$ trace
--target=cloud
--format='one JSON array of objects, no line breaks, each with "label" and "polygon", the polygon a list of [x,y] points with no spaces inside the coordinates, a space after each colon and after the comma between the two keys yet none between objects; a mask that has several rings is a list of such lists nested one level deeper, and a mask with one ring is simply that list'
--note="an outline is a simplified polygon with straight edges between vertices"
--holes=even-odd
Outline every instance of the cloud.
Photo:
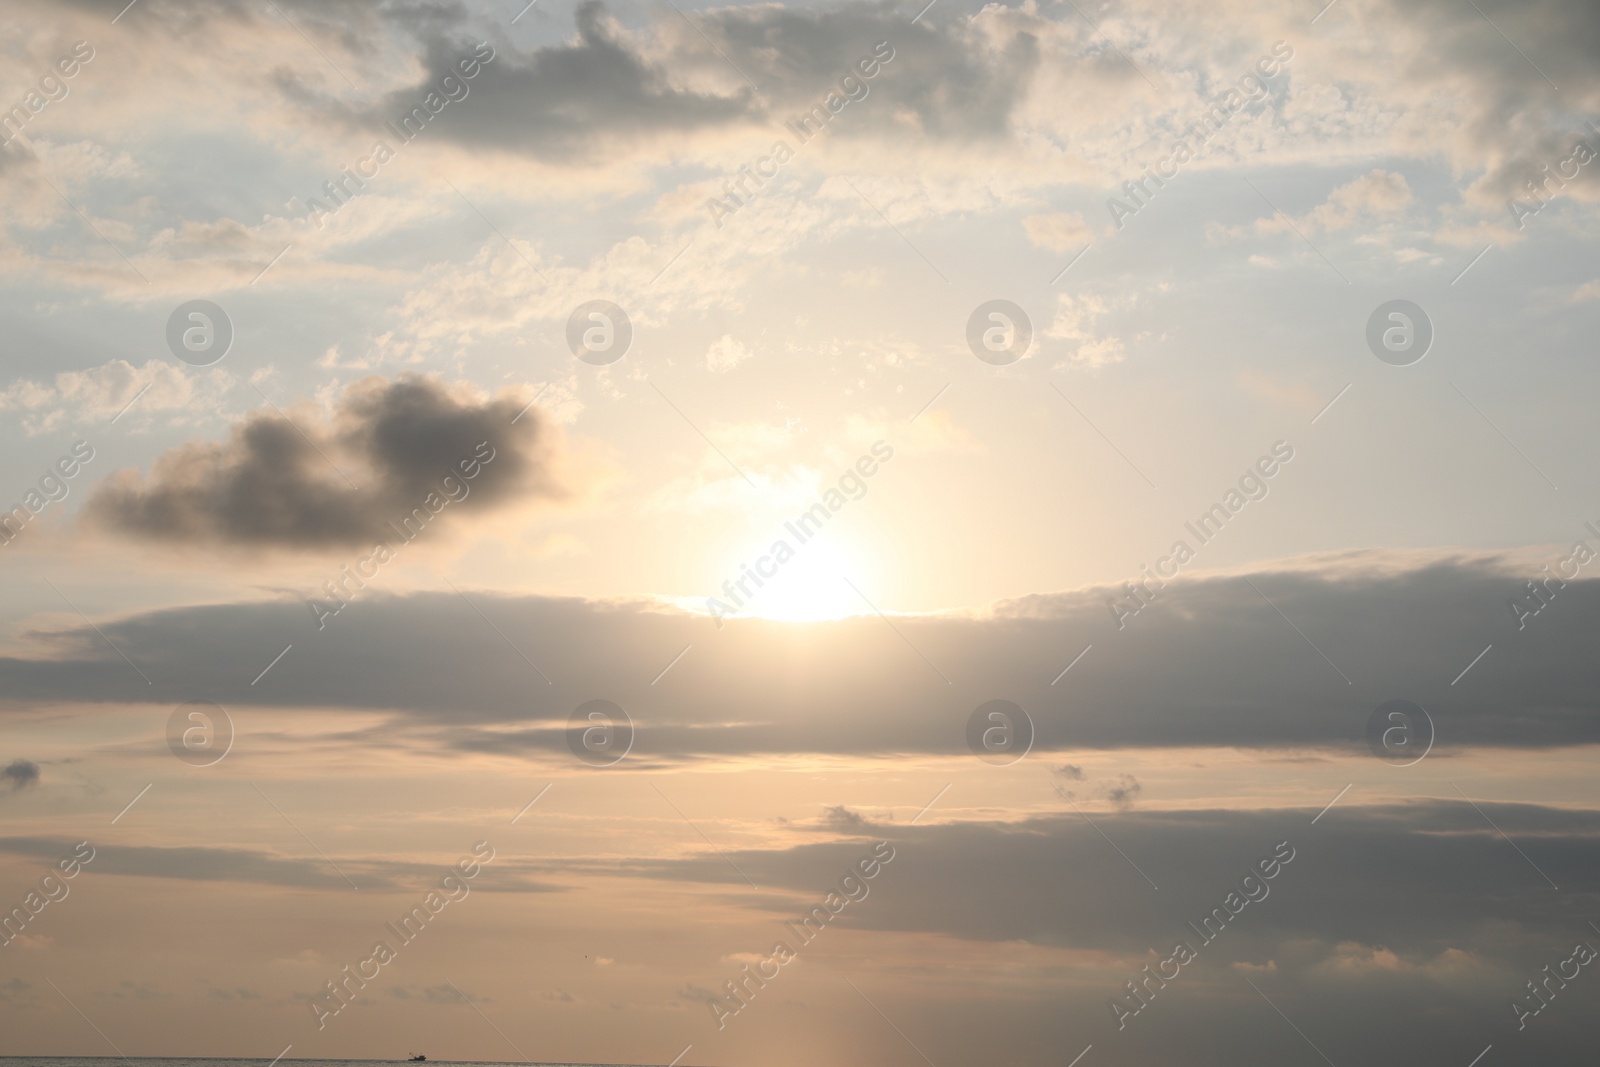
[{"label": "cloud", "polygon": [[1121,774],[1112,782],[1103,783],[1096,788],[1096,795],[1117,809],[1123,811],[1130,810],[1138,796],[1142,791],[1142,785],[1133,775]]},{"label": "cloud", "polygon": [[[99,873],[208,882],[241,882],[302,888],[349,889],[346,880],[326,862],[279,857],[264,850],[227,847],[191,846],[168,847],[96,844],[92,869]],[[366,863],[344,859],[340,866],[362,885],[380,889],[394,887],[396,876],[417,875],[417,868],[388,862]],[[73,852],[73,844],[67,841],[35,837],[0,837],[0,852],[49,859]]]},{"label": "cloud", "polygon": [[561,497],[558,432],[537,408],[520,412],[527,403],[513,391],[485,400],[431,378],[404,377],[392,382],[374,376],[350,385],[327,415],[305,408],[290,416],[258,412],[234,427],[227,443],[192,442],[160,455],[147,479],[132,471],[118,472],[96,487],[86,508],[92,522],[114,533],[172,545],[304,549],[365,546],[395,539],[402,521],[419,513],[423,521],[448,509],[450,524],[514,503]]},{"label": "cloud", "polygon": [[1095,368],[1125,359],[1125,351],[1122,339],[1114,334],[1098,335],[1095,330],[1096,321],[1111,310],[1110,304],[1103,298],[1090,294],[1075,295],[1064,293],[1058,296],[1054,319],[1044,333],[1044,337],[1068,342],[1072,347],[1063,366]]},{"label": "cloud", "polygon": [[451,984],[442,984],[428,987],[420,987],[404,985],[389,988],[389,995],[398,999],[420,1001],[431,1004],[449,1004],[467,1006],[476,1003],[494,1003],[494,999],[486,995],[475,992],[457,991]]},{"label": "cloud", "polygon": [[725,335],[712,344],[706,355],[706,367],[713,372],[724,372],[732,369],[751,357],[754,353],[730,335]]},{"label": "cloud", "polygon": [[[1087,799],[1101,801],[1119,811],[1130,811],[1134,802],[1142,791],[1142,785],[1132,774],[1118,774],[1113,779],[1093,781]],[[1077,791],[1067,788],[1064,782],[1090,782],[1081,766],[1066,764],[1054,767],[1051,771],[1052,778],[1051,785],[1055,792],[1071,804],[1079,799]]]},{"label": "cloud", "polygon": [[1079,251],[1086,245],[1092,243],[1095,235],[1093,230],[1085,221],[1081,212],[1066,213],[1039,214],[1026,217],[1023,222],[1028,239],[1035,245],[1048,250],[1062,253]]},{"label": "cloud", "polygon": [[[682,64],[691,58],[679,50],[671,67],[645,57],[645,48],[612,19],[598,0],[584,0],[575,11],[577,41],[541,48],[526,56],[502,51],[466,84],[468,95],[441,113],[437,131],[430,125],[429,133],[472,148],[500,148],[573,165],[600,163],[625,138],[652,143],[700,128],[725,126],[755,117],[752,90],[741,82],[721,93],[682,86]],[[435,37],[427,43],[423,76],[416,85],[393,92],[353,119],[363,128],[402,118],[447,76],[459,78],[458,62],[476,51],[454,35]]]},{"label": "cloud", "polygon": [[86,370],[58,372],[51,385],[20,378],[0,392],[0,411],[23,412],[22,424],[29,434],[47,433],[77,420],[106,422],[128,408],[132,419],[153,412],[212,410],[233,382],[223,370],[185,373],[167,360],[152,359],[137,367],[120,358]]},{"label": "cloud", "polygon": [[[730,621],[719,631],[710,619],[653,602],[471,594],[504,635],[552,678],[530,705],[527,667],[455,592],[368,597],[362,626],[321,631],[300,601],[194,606],[97,621],[100,631],[151,678],[150,700],[180,703],[202,690],[226,705],[381,710],[397,718],[363,736],[432,751],[566,757],[566,718],[577,705],[604,693],[638,718],[634,753],[642,760],[683,760],[767,753],[818,752],[887,759],[903,753],[965,754],[965,721],[975,707],[1004,693],[1036,720],[1036,753],[1190,746],[1365,753],[1367,718],[1392,693],[1415,700],[1439,720],[1439,753],[1454,747],[1544,748],[1600,743],[1600,663],[1588,653],[1589,631],[1575,623],[1600,611],[1600,579],[1575,579],[1521,631],[1508,604],[1555,553],[1522,557],[1367,552],[1342,554],[1172,581],[1121,630],[1107,603],[1119,586],[1021,597],[976,613],[897,616],[894,631],[873,615],[805,625],[808,649],[832,667],[774,687],[796,635],[794,624],[754,619]],[[0,658],[0,693],[16,707],[43,699],[122,702],[132,671],[93,629],[75,620],[31,633],[49,655]],[[1057,713],[1062,651],[1095,646],[1073,670],[1075,701],[1071,720]],[[648,683],[686,643],[696,646],[693,672],[666,690]],[[262,670],[262,650],[296,646],[263,687],[247,684]],[[1491,642],[1468,687],[1449,683]],[[900,634],[951,680],[950,686],[902,642]],[[1354,690],[1316,649],[1361,683]],[[1315,650],[1283,620],[1296,619]]]},{"label": "cloud", "polygon": [[0,770],[0,784],[8,786],[13,793],[37,785],[42,777],[38,764],[26,759],[16,759]]},{"label": "cloud", "polygon": [[[1465,1063],[1487,1043],[1516,1039],[1516,1019],[1506,1005],[1540,969],[1592,936],[1583,920],[1600,900],[1592,887],[1600,868],[1600,813],[1528,804],[1472,804],[1456,799],[1341,807],[1313,826],[1316,807],[1109,813],[1087,821],[1069,810],[1012,821],[968,821],[879,828],[896,854],[871,883],[871,896],[839,917],[866,954],[887,954],[907,939],[936,939],[945,964],[1003,956],[1027,993],[1007,1002],[1003,1034],[1053,1032],[1029,1008],[1050,1013],[1077,1048],[1100,1033],[1110,1042],[1137,1042],[1140,1059],[1221,1067],[1275,1015],[1240,978],[1243,971],[1338,1063],[1423,1063],[1443,1033],[1467,1033]],[[770,916],[775,892],[792,894],[788,918],[802,912],[822,873],[848,865],[854,845],[808,841],[789,848],[744,849],[662,861],[642,874],[725,887],[742,885],[740,872],[769,893],[734,904]],[[1106,1004],[1182,941],[1201,959],[1169,982],[1147,988],[1152,1001],[1121,1037]],[[1580,1059],[1592,1038],[1575,1001],[1566,1013],[1540,1017],[1540,1038]],[[1195,932],[1263,857],[1289,855],[1271,879],[1253,881],[1255,901],[1228,908],[1209,936]],[[1564,888],[1557,894],[1499,837],[1490,819]],[[1281,1028],[1284,1056],[1312,1055],[1289,1028]],[[948,1008],[940,1002],[909,1025],[923,1027]],[[1432,1022],[1420,1035],[1413,1022],[1421,1010]],[[1384,907],[1372,906],[1374,884]],[[1240,1010],[1247,997],[1259,1011]]]},{"label": "cloud", "polygon": [[1325,201],[1294,222],[1276,214],[1258,220],[1254,227],[1258,233],[1289,232],[1292,225],[1302,231],[1312,233],[1341,231],[1358,223],[1398,214],[1412,203],[1412,194],[1405,177],[1400,174],[1376,169],[1334,189]]},{"label": "cloud", "polygon": [[832,830],[851,833],[864,833],[872,827],[873,823],[860,813],[851,810],[844,805],[836,805],[825,808],[823,815],[823,825]]}]

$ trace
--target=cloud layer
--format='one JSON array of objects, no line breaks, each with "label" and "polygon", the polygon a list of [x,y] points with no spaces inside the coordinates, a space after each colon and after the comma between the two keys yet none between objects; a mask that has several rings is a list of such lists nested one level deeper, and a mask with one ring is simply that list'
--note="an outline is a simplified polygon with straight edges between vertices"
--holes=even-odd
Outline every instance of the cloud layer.
[{"label": "cloud layer", "polygon": [[[1092,589],[1009,601],[982,615],[902,616],[891,627],[874,615],[801,626],[751,619],[724,625],[657,604],[475,594],[471,605],[452,593],[365,597],[359,615],[323,632],[301,603],[192,607],[100,622],[100,629],[153,680],[152,700],[392,710],[431,744],[455,750],[569,757],[566,717],[588,699],[614,699],[637,721],[639,756],[673,758],[809,752],[870,756],[965,752],[968,716],[989,699],[1015,700],[1032,716],[1038,751],[1159,746],[1363,749],[1369,719],[1379,705],[1396,697],[1416,701],[1433,717],[1440,750],[1461,746],[1551,747],[1600,743],[1600,666],[1585,650],[1600,616],[1600,580],[1575,581],[1521,630],[1508,604],[1525,592],[1516,564],[1496,557],[1414,558],[1372,552],[1259,570],[1249,575],[1176,580],[1121,630],[1107,602],[1118,590]],[[0,659],[0,690],[13,700],[125,701],[130,668],[87,626],[43,634],[61,659]],[[297,647],[260,687],[247,683],[289,641]],[[800,651],[829,670],[797,672],[789,664]],[[695,647],[658,685],[650,681],[690,643]],[[1494,646],[1458,685],[1450,683],[1491,642]],[[1067,676],[1059,672],[1091,643]]]}]

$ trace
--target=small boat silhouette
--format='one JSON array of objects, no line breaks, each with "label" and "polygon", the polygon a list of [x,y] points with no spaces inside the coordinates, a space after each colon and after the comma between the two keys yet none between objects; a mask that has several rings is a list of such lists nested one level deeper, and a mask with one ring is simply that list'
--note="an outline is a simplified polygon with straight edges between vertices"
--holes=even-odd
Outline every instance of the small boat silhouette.
[{"label": "small boat silhouette", "polygon": [[416,1054],[409,1057],[409,1062],[422,1062],[426,1061],[427,1057],[421,1054]]}]

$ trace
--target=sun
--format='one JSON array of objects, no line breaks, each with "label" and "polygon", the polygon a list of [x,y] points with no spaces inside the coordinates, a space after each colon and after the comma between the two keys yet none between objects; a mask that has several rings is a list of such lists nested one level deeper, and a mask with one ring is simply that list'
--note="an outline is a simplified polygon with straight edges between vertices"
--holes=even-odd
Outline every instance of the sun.
[{"label": "sun", "polygon": [[859,586],[867,572],[860,558],[838,537],[822,536],[795,547],[793,556],[780,563],[767,555],[739,566],[740,577],[756,574],[756,567],[774,574],[760,577],[760,587],[752,576],[745,586],[754,593],[739,611],[740,615],[788,621],[811,621],[835,619],[872,610],[850,582]]}]

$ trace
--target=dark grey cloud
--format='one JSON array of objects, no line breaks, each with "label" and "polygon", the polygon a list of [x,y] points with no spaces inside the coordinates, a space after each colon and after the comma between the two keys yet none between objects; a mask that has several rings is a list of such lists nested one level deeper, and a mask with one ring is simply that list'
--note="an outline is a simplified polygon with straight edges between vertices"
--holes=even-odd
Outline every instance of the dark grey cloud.
[{"label": "dark grey cloud", "polygon": [[[241,882],[309,889],[348,889],[348,884],[325,860],[284,858],[259,849],[199,846],[127,846],[92,842],[96,854],[86,869],[96,873],[209,882]],[[63,839],[17,836],[0,838],[0,852],[52,860],[72,853],[74,844]],[[393,887],[402,869],[393,864],[386,870],[359,861],[343,860],[340,866],[362,885],[380,889]]]},{"label": "dark grey cloud", "polygon": [[[435,865],[370,857],[335,856],[337,871],[324,858],[298,858],[279,855],[263,849],[216,846],[131,846],[92,842],[96,855],[84,869],[103,874],[200,882],[249,883],[312,890],[328,889],[347,893],[350,887],[341,870],[362,889],[417,892],[429,890],[449,868],[450,860]],[[535,872],[557,869],[552,865],[502,861],[495,864],[495,877],[473,883],[472,891],[519,892],[555,892],[561,887],[533,878]],[[0,837],[0,852],[51,861],[72,853],[76,840],[28,836]]]},{"label": "dark grey cloud", "polygon": [[[833,973],[853,974],[876,949],[860,932],[883,931],[980,943],[995,968],[1037,972],[1044,988],[998,997],[947,1036],[950,1062],[982,1062],[982,1047],[1009,1049],[1053,1035],[1068,1061],[1092,1041],[1097,1061],[1128,1065],[1165,1061],[1195,1067],[1247,1062],[1312,1063],[1318,1058],[1244,980],[1248,976],[1337,1063],[1452,1063],[1459,1044],[1464,1064],[1491,1042],[1513,1062],[1581,1062],[1593,1037],[1587,1019],[1600,989],[1572,990],[1520,1034],[1509,1003],[1544,966],[1567,957],[1578,940],[1600,945],[1588,922],[1600,904],[1600,813],[1518,804],[1471,804],[1455,799],[1363,807],[1357,794],[1313,825],[1316,808],[1256,811],[1220,810],[1095,815],[1095,826],[1073,812],[1014,821],[876,827],[873,835],[891,841],[896,856],[814,944],[803,947],[784,923],[819,902],[862,849],[859,841],[807,842],[792,848],[732,851],[661,863],[639,874],[718,885],[729,892],[728,903],[773,916],[772,934]],[[1107,1004],[1144,965],[1165,958],[1181,939],[1199,955],[1119,1034]],[[1219,906],[1282,841],[1294,855],[1208,943],[1189,928]],[[895,1010],[896,1023],[912,1034],[940,1034],[940,1016],[958,1007],[942,1001],[938,983],[928,983],[915,1004]],[[1080,970],[1019,950],[1021,945],[1095,953]],[[1487,822],[1490,817],[1561,887],[1555,891]],[[681,998],[722,976],[688,974]],[[765,944],[722,946],[725,952],[768,950]],[[750,895],[735,866],[762,889]]]},{"label": "dark grey cloud", "polygon": [[[1012,110],[1024,98],[1041,58],[1038,39],[1028,28],[1044,26],[1030,14],[991,22],[989,35],[971,29],[961,20],[945,28],[922,22],[913,25],[898,6],[882,3],[810,11],[775,5],[724,7],[705,16],[734,62],[746,69],[773,101],[773,119],[792,119],[822,100],[880,42],[887,42],[895,55],[868,84],[868,97],[850,106],[849,119],[829,128],[843,136],[880,137],[887,132],[916,130],[919,137],[935,140],[989,141],[1009,136]],[[1090,60],[1080,72],[1099,80],[1107,72]]]},{"label": "dark grey cloud", "polygon": [[[702,128],[724,126],[754,117],[752,95],[746,87],[726,98],[673,87],[671,74],[636,51],[608,26],[604,6],[596,0],[585,0],[574,13],[578,40],[517,56],[501,44],[499,54],[465,85],[469,94],[457,104],[449,104],[429,133],[465,145],[499,147],[575,164],[597,162],[610,151],[615,139],[627,136],[657,138]],[[368,125],[399,120],[450,76],[460,83],[459,61],[473,54],[473,48],[456,38],[439,37],[427,42],[423,78],[416,87],[395,91],[359,117]]]},{"label": "dark grey cloud", "polygon": [[[809,625],[738,619],[718,631],[710,620],[646,604],[500,595],[470,591],[471,605],[453,592],[389,597],[366,591],[322,632],[302,601],[187,607],[99,622],[100,630],[153,681],[147,687],[93,629],[78,624],[34,635],[52,648],[50,658],[0,658],[0,691],[9,701],[56,700],[185,702],[393,711],[397,721],[347,738],[371,744],[570,759],[565,726],[573,709],[592,698],[617,701],[639,729],[631,758],[653,759],[758,753],[817,752],[889,757],[899,753],[964,753],[966,721],[976,707],[995,698],[1016,701],[1032,716],[1039,754],[1137,746],[1234,746],[1262,749],[1364,752],[1367,721],[1379,704],[1398,697],[1422,704],[1436,724],[1438,756],[1460,746],[1551,747],[1600,742],[1600,663],[1591,652],[1600,627],[1600,581],[1573,581],[1521,631],[1507,603],[1525,593],[1523,568],[1497,559],[1444,557],[1429,561],[1370,553],[1310,564],[1263,567],[1251,576],[1213,576],[1173,582],[1121,631],[1105,601],[1117,590],[1098,588],[1007,601],[985,615],[900,616],[893,630],[875,615]],[[794,642],[803,638],[817,669],[797,673],[790,662]],[[256,687],[248,683],[291,641],[295,649]],[[690,643],[694,649],[655,686],[661,668]],[[1490,643],[1493,647],[1457,685],[1451,682]],[[1055,685],[1061,669],[1091,643],[1092,649]],[[548,686],[507,640],[544,671]]]},{"label": "dark grey cloud", "polygon": [[13,792],[37,785],[41,777],[41,772],[37,763],[26,759],[16,759],[0,770],[0,784],[8,787]]},{"label": "dark grey cloud", "polygon": [[[1455,5],[1448,0],[1424,0],[1418,3],[1392,4],[1389,15],[1421,35],[1428,44],[1411,55],[1397,75],[1417,93],[1450,94],[1467,104],[1468,121],[1458,128],[1438,131],[1435,143],[1459,142],[1466,155],[1477,154],[1483,166],[1472,193],[1491,201],[1517,195],[1533,203],[1523,184],[1569,157],[1578,138],[1600,149],[1600,138],[1591,123],[1600,101],[1600,69],[1593,60],[1600,51],[1600,7],[1571,0],[1541,0],[1512,4]],[[1595,199],[1594,165],[1573,169],[1577,187]],[[1552,183],[1545,195],[1553,196],[1560,183]]]},{"label": "dark grey cloud", "polygon": [[[506,40],[495,41],[496,56],[465,84],[466,97],[444,106],[425,134],[474,148],[497,148],[564,164],[591,165],[617,156],[653,152],[666,141],[694,131],[770,128],[822,104],[881,42],[888,42],[894,57],[867,84],[869,104],[852,104],[850,121],[837,124],[839,135],[862,138],[915,129],[917,138],[986,140],[1007,135],[1012,107],[1023,97],[1038,61],[1038,41],[1024,29],[1015,29],[1003,41],[909,22],[904,13],[884,3],[806,10],[770,5],[695,12],[696,33],[674,12],[635,38],[614,25],[600,0],[585,0],[574,12],[576,39],[519,54]],[[292,99],[367,130],[396,122],[451,76],[460,84],[458,63],[475,52],[471,31],[440,16],[425,25],[407,26],[422,48],[423,73],[415,84],[367,105],[351,106],[329,99],[283,73],[280,88]],[[685,83],[709,84],[707,75],[729,86],[717,91],[684,88]]]},{"label": "dark grey cloud", "polygon": [[510,503],[562,495],[557,468],[558,431],[535,407],[516,417],[527,401],[508,394],[482,401],[456,395],[435,379],[406,376],[394,381],[373,377],[350,385],[328,419],[300,411],[293,424],[275,411],[257,412],[235,427],[226,443],[192,442],[159,456],[148,477],[124,470],[97,486],[86,508],[90,521],[116,533],[179,546],[311,549],[371,547],[374,541],[395,542],[403,520],[417,509],[453,524]]}]

